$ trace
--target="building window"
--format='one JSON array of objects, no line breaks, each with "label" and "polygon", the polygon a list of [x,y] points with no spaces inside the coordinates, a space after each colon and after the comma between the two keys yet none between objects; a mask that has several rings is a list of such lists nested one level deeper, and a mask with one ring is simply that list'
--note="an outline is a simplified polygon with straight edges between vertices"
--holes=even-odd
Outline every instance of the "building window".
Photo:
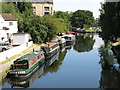
[{"label": "building window", "polygon": [[44,7],[44,11],[50,11],[49,7]]},{"label": "building window", "polygon": [[13,22],[9,22],[9,26],[13,26]]},{"label": "building window", "polygon": [[50,2],[44,2],[44,4],[50,4]]},{"label": "building window", "polygon": [[36,7],[33,7],[33,10],[36,11]]},{"label": "building window", "polygon": [[44,15],[49,15],[49,12],[45,12]]},{"label": "building window", "polygon": [[36,12],[33,12],[34,15],[36,15]]}]

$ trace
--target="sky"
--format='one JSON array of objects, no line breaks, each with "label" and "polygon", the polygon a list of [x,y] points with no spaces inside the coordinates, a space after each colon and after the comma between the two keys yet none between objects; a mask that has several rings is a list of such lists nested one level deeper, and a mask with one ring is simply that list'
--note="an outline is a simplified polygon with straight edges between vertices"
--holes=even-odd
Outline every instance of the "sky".
[{"label": "sky", "polygon": [[104,2],[104,0],[54,0],[54,10],[57,11],[73,11],[74,12],[78,10],[88,10],[93,12],[93,16],[96,18],[98,18],[100,14],[99,10],[101,7],[100,2]]}]

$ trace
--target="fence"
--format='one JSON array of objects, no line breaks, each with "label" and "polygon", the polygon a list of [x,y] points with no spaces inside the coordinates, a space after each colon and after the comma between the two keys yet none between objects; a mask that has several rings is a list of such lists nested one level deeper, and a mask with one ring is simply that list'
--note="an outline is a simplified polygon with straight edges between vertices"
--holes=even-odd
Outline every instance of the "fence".
[{"label": "fence", "polygon": [[32,41],[27,43],[21,44],[21,45],[8,50],[0,53],[0,62],[1,62],[11,57],[20,53],[26,49],[34,43]]}]

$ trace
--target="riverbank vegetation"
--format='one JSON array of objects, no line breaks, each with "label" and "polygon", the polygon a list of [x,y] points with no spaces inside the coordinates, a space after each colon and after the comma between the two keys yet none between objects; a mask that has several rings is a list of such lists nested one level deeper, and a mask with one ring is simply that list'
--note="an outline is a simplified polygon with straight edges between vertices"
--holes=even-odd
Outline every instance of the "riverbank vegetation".
[{"label": "riverbank vegetation", "polygon": [[93,26],[95,25],[95,21],[93,15],[94,14],[90,11],[84,10],[79,10],[75,12],[64,12],[60,11],[54,12],[54,14],[53,16],[47,15],[48,16],[43,16],[41,17],[33,14],[33,10],[32,3],[30,2],[17,2],[19,3],[11,2],[1,2],[2,4],[2,13],[9,13],[13,14],[17,19],[18,17],[18,26],[19,32],[23,32],[28,33],[30,34],[34,43],[42,43],[49,42],[53,37],[59,33],[63,33],[73,28],[80,28]]},{"label": "riverbank vegetation", "polygon": [[100,19],[100,23],[103,31],[102,32],[101,36],[105,42],[106,43],[110,41],[114,42],[119,41],[120,35],[120,29],[119,31],[120,23],[120,2],[107,2],[103,4],[101,4],[102,9],[101,7],[100,14],[101,12]]}]

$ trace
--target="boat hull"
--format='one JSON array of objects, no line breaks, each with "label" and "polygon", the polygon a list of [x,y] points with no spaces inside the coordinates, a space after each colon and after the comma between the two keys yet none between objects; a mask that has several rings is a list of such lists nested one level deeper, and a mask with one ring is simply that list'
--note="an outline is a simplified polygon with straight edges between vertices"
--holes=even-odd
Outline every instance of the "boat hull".
[{"label": "boat hull", "polygon": [[10,78],[8,79],[11,85],[12,84],[14,86],[22,87],[27,88],[31,85],[32,85],[32,84],[35,80],[36,79],[41,76],[42,76],[42,75],[44,71],[45,66],[44,62],[41,66],[41,67],[38,68],[36,72],[31,75],[30,77],[26,78],[18,79]]},{"label": "boat hull", "polygon": [[75,40],[71,40],[73,41],[66,41],[66,45],[71,45],[75,43]]},{"label": "boat hull", "polygon": [[60,47],[64,47],[66,44],[66,42],[62,43],[59,44]]}]

